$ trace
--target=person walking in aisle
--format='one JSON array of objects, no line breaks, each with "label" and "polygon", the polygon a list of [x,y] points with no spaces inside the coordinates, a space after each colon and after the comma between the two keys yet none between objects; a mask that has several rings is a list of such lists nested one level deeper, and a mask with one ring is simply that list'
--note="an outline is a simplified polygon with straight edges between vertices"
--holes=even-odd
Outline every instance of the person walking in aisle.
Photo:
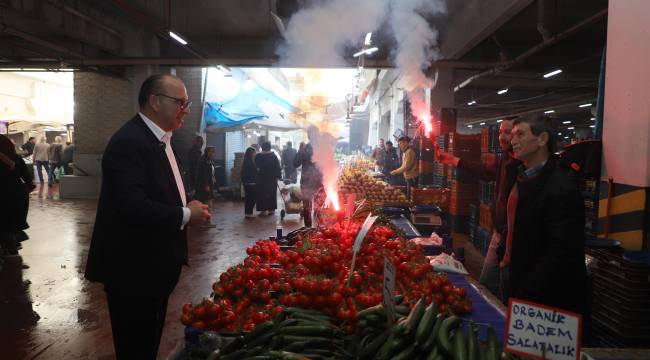
[{"label": "person walking in aisle", "polygon": [[322,174],[316,165],[312,160],[313,154],[313,149],[312,142],[317,140],[319,136],[319,129],[312,125],[307,130],[307,135],[310,142],[306,144],[302,143],[294,160],[294,168],[302,167],[301,174],[300,184],[303,207],[303,216],[304,224],[307,228],[312,226],[312,213],[313,199],[317,192],[322,186]]},{"label": "person walking in aisle", "polygon": [[204,153],[199,159],[197,164],[196,177],[195,181],[196,187],[195,199],[207,204],[213,199],[214,183],[214,166],[212,160],[215,148],[211,146],[206,146]]},{"label": "person walking in aisle", "polygon": [[253,212],[257,199],[257,168],[255,164],[256,150],[252,147],[248,147],[245,153],[241,171],[241,180],[244,187],[245,209],[245,218],[254,218]]},{"label": "person walking in aisle", "polygon": [[21,146],[21,148],[24,152],[25,151],[24,157],[28,157],[32,155],[34,151],[35,145],[35,139],[34,137],[30,137],[26,143]]},{"label": "person walking in aisle", "polygon": [[193,144],[191,148],[188,152],[187,159],[187,169],[186,174],[187,184],[186,189],[188,193],[193,194],[198,190],[196,185],[197,175],[197,169],[200,157],[202,156],[202,150],[204,142],[202,136],[196,136]]},{"label": "person walking in aisle", "polygon": [[19,245],[17,235],[29,227],[26,221],[29,204],[29,193],[33,188],[31,177],[21,156],[17,155],[16,150],[12,142],[5,135],[0,135],[0,250],[3,250],[8,255],[17,255]]},{"label": "person walking in aisle", "polygon": [[390,173],[399,167],[399,157],[396,150],[390,140],[385,143],[385,154],[382,155],[383,160],[382,167],[382,172],[384,175],[387,182],[392,185],[396,185],[395,176]]},{"label": "person walking in aisle", "polygon": [[258,170],[257,185],[257,210],[262,212],[261,215],[271,215],[277,208],[277,192],[278,182],[281,178],[281,170],[279,161],[277,157],[271,150],[271,143],[267,141],[261,144],[262,152],[255,156],[255,164]]},{"label": "person walking in aisle", "polygon": [[49,165],[48,178],[48,185],[52,186],[55,181],[58,182],[58,179],[56,179],[56,170],[62,165],[63,155],[63,141],[61,136],[55,136],[55,143],[50,146],[48,150]]},{"label": "person walking in aisle", "polygon": [[297,153],[297,152],[292,146],[292,142],[288,141],[286,144],[286,148],[282,150],[281,157],[281,163],[284,173],[284,179],[289,179],[290,183],[295,184],[297,180],[297,170],[293,165],[293,161]]},{"label": "person walking in aisle", "polygon": [[183,265],[188,265],[187,238],[187,227],[204,225],[211,217],[208,206],[196,200],[187,203],[181,170],[171,144],[172,131],[181,127],[191,105],[183,81],[169,73],[148,77],[141,86],[138,98],[140,111],[111,137],[102,159],[102,183],[96,218],[85,271],[86,279],[104,284],[117,359],[156,359],[165,322],[168,299],[177,284]]},{"label": "person walking in aisle", "polygon": [[48,177],[50,172],[49,167],[49,160],[48,156],[49,150],[50,145],[46,141],[45,135],[44,134],[39,143],[35,145],[34,149],[33,158],[36,165],[37,174],[41,185],[45,183],[43,175],[43,167]]}]

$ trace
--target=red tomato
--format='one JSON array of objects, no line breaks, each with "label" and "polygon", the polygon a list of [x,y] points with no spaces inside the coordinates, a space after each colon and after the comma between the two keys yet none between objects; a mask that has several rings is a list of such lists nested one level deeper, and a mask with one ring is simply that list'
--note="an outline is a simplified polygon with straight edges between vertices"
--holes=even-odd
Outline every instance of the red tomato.
[{"label": "red tomato", "polygon": [[192,327],[199,330],[205,330],[207,327],[207,325],[205,321],[203,321],[199,320],[192,323],[191,326]]},{"label": "red tomato", "polygon": [[446,295],[448,295],[452,293],[453,289],[451,285],[444,285],[442,288],[442,293]]},{"label": "red tomato", "polygon": [[233,311],[226,311],[224,314],[223,318],[224,322],[228,325],[232,324],[236,321],[236,317]]},{"label": "red tomato", "polygon": [[192,316],[188,313],[184,313],[181,317],[181,323],[184,325],[189,326],[192,322]]},{"label": "red tomato", "polygon": [[257,286],[259,289],[266,290],[270,289],[270,281],[267,279],[263,279],[258,282]]},{"label": "red tomato", "polygon": [[466,289],[461,287],[456,287],[455,289],[454,287],[454,291],[460,298],[464,298],[466,295]]},{"label": "red tomato", "polygon": [[192,312],[192,316],[196,319],[204,319],[206,316],[206,310],[204,306],[200,305],[200,306],[195,307]]},{"label": "red tomato", "polygon": [[207,309],[207,316],[210,318],[217,318],[221,313],[221,306],[217,304],[212,304],[214,305],[210,305]]},{"label": "red tomato", "polygon": [[190,313],[192,309],[192,304],[190,303],[185,303],[182,308],[182,312],[183,314],[188,313]]}]

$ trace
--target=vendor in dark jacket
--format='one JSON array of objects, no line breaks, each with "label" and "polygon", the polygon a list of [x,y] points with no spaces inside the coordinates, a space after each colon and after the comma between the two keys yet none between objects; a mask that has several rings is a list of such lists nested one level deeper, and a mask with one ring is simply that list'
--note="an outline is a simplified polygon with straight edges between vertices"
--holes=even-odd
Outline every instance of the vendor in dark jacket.
[{"label": "vendor in dark jacket", "polygon": [[502,275],[510,297],[534,302],[583,314],[585,309],[585,288],[586,284],[584,254],[584,204],[576,183],[567,170],[560,166],[554,155],[555,132],[549,119],[540,116],[519,119],[514,122],[512,142],[514,157],[522,161],[522,165],[511,164],[508,169],[512,171],[516,168],[518,174],[507,201],[507,233],[505,253],[501,262]]},{"label": "vendor in dark jacket", "polygon": [[[495,181],[495,187],[496,195],[495,200],[491,206],[491,213],[493,228],[488,249],[480,276],[480,283],[490,290],[494,294],[504,299],[504,295],[500,288],[500,268],[499,264],[503,255],[504,243],[507,233],[507,226],[506,211],[507,199],[516,177],[516,167],[522,163],[513,158],[511,141],[512,137],[513,119],[505,119],[500,123],[498,139],[500,146],[504,153],[502,157],[491,163],[484,164],[480,162],[475,162],[459,158],[451,154],[442,152],[438,155],[438,159],[441,163],[454,166],[461,170],[475,175],[486,181]],[[514,167],[515,171],[507,171],[508,166]]]},{"label": "vendor in dark jacket", "polygon": [[215,148],[211,146],[206,146],[204,153],[197,162],[196,174],[196,178],[194,182],[196,188],[195,197],[198,200],[206,204],[213,199],[214,185],[214,166],[212,160]]}]

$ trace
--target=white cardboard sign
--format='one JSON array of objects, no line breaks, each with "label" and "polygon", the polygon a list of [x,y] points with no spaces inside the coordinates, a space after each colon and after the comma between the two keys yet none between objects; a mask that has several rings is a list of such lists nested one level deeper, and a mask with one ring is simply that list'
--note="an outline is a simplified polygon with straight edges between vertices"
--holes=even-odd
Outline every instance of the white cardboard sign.
[{"label": "white cardboard sign", "polygon": [[368,216],[364,222],[355,239],[353,246],[353,252],[357,254],[361,246],[363,240],[371,228],[377,218],[377,216],[373,216],[369,215]]},{"label": "white cardboard sign", "polygon": [[579,359],[582,330],[582,319],[581,315],[543,305],[517,299],[509,298],[509,309],[507,318],[504,351],[537,359],[568,360],[575,360]]},{"label": "white cardboard sign", "polygon": [[395,304],[394,300],[395,288],[395,275],[396,271],[394,266],[388,257],[384,257],[384,270],[383,293],[383,303],[384,307],[387,311],[387,318],[389,326],[393,324],[396,318],[395,311]]}]

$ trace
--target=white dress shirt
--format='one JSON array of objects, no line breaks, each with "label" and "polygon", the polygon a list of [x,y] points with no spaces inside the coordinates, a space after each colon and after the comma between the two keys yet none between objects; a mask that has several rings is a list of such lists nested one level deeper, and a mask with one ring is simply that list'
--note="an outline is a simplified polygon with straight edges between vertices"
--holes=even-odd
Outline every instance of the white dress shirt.
[{"label": "white dress shirt", "polygon": [[178,165],[171,146],[171,142],[172,132],[166,132],[158,126],[150,119],[140,112],[139,115],[158,140],[165,144],[165,152],[172,170],[179,195],[182,201],[183,207],[183,215],[181,229],[183,229],[190,220],[191,211],[186,207],[187,203],[183,182]]}]

